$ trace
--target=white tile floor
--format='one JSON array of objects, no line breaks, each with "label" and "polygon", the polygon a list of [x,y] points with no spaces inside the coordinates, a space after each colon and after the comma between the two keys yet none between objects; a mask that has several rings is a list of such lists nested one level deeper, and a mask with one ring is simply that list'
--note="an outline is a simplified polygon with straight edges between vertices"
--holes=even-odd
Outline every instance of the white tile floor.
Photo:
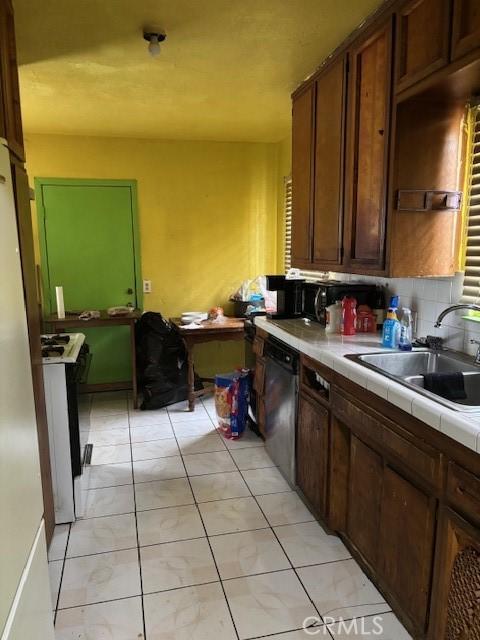
[{"label": "white tile floor", "polygon": [[250,431],[238,442],[225,441],[215,430],[215,415],[211,398],[199,403],[194,413],[188,413],[183,405],[150,412],[134,411],[124,394],[101,394],[82,406],[82,419],[91,418],[91,441],[94,445],[86,518],[71,525],[58,526],[49,553],[51,583],[57,640],[245,640],[267,636],[271,640],[301,640],[313,635],[302,630],[305,618],[318,627],[314,636],[338,640],[373,635],[380,640],[406,640],[410,638],[381,596],[337,537],[327,534],[282,477],[267,454],[262,442]]}]

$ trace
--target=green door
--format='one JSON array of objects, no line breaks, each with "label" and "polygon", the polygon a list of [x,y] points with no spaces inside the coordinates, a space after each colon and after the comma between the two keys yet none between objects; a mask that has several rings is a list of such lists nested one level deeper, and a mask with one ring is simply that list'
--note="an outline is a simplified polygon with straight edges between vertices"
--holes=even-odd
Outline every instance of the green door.
[{"label": "green door", "polygon": [[[99,310],[114,306],[131,304],[135,307],[141,307],[140,297],[136,223],[135,184],[122,181],[86,181],[37,179],[40,236],[42,240],[42,271],[47,312],[56,312],[55,286],[63,286],[66,311],[79,313],[84,310]],[[93,356],[88,382],[92,384],[127,381],[131,379],[129,327],[95,328],[88,329],[88,322],[79,322],[79,330],[86,334]]]}]

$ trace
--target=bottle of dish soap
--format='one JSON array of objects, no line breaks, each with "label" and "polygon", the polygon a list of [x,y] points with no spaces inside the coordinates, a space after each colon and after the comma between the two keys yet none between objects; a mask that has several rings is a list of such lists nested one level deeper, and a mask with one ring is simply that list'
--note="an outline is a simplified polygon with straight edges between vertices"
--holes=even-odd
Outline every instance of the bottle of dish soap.
[{"label": "bottle of dish soap", "polygon": [[405,351],[412,351],[412,316],[410,308],[402,308],[402,317],[400,323],[400,331],[399,342],[398,346],[400,350]]},{"label": "bottle of dish soap", "polygon": [[399,342],[400,328],[400,324],[396,312],[399,302],[399,296],[395,296],[391,298],[389,307],[386,318],[383,324],[382,341],[382,346],[388,348],[396,348]]}]

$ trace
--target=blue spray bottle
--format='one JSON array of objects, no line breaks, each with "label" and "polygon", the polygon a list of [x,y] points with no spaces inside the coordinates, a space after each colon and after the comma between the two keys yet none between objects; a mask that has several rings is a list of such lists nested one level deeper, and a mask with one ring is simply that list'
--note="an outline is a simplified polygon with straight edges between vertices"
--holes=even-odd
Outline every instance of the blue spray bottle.
[{"label": "blue spray bottle", "polygon": [[396,311],[399,305],[399,296],[392,296],[386,318],[383,325],[382,342],[382,346],[388,348],[397,348],[398,346],[400,334],[400,325]]}]

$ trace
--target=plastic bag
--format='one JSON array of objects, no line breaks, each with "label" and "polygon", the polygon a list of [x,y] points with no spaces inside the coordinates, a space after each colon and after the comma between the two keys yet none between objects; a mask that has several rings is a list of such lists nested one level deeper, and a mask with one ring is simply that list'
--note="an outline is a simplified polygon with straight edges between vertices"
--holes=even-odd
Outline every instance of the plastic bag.
[{"label": "plastic bag", "polygon": [[232,373],[215,375],[215,404],[218,421],[218,427],[223,436],[229,439],[237,439],[241,437],[246,425],[248,416],[249,394],[249,369],[243,369]]}]

